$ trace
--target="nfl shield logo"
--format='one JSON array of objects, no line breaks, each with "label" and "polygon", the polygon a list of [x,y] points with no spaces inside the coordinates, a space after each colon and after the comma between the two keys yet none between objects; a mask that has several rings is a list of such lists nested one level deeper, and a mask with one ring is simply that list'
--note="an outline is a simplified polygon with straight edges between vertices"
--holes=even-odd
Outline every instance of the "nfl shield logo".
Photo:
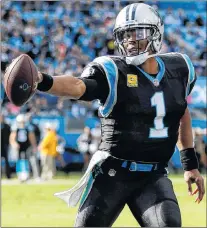
[{"label": "nfl shield logo", "polygon": [[158,87],[159,86],[159,82],[158,79],[154,79],[153,82],[154,86]]},{"label": "nfl shield logo", "polygon": [[109,176],[115,176],[116,172],[114,169],[110,169],[108,173]]}]

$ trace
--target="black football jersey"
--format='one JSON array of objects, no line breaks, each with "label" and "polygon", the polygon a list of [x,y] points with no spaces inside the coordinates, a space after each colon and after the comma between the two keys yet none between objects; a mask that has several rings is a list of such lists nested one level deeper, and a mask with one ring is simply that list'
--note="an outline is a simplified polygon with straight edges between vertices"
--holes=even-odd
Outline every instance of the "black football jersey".
[{"label": "black football jersey", "polygon": [[17,142],[20,146],[21,147],[27,148],[28,147],[31,145],[29,139],[29,134],[30,132],[34,132],[34,129],[32,125],[30,124],[28,124],[24,127],[13,126],[12,131],[16,131],[16,140]]},{"label": "black football jersey", "polygon": [[[81,77],[86,85],[86,92],[81,99],[88,100],[99,99],[101,104],[99,111],[102,129],[102,140],[99,149],[108,152],[113,156],[123,159],[150,162],[168,162],[174,151],[178,136],[178,131],[180,120],[184,113],[187,106],[186,98],[191,91],[196,80],[194,68],[188,56],[177,53],[170,53],[157,56],[156,59],[159,67],[159,71],[157,75],[149,75],[140,68],[133,65],[128,65],[123,58],[114,56],[105,56],[97,58],[85,68]],[[90,86],[87,85],[89,81],[90,79]]]}]

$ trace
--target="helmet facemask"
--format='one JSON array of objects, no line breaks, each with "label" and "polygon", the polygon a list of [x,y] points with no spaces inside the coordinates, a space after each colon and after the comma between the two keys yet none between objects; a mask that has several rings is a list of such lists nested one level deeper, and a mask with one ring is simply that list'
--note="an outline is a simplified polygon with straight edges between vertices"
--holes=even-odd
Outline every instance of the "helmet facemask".
[{"label": "helmet facemask", "polygon": [[155,48],[153,44],[154,41],[161,38],[161,36],[156,26],[151,26],[147,25],[149,26],[131,26],[127,28],[127,27],[120,29],[115,30],[114,33],[115,41],[116,45],[118,48],[118,50],[122,56],[126,57],[126,59],[127,63],[132,64],[139,65],[143,63],[149,57],[151,57],[157,54],[157,50]]}]

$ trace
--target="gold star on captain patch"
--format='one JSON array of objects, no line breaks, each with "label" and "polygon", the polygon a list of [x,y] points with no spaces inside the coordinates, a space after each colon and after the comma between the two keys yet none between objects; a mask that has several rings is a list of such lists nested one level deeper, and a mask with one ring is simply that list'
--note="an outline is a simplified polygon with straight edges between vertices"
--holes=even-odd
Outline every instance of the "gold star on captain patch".
[{"label": "gold star on captain patch", "polygon": [[127,86],[130,87],[138,87],[138,80],[137,75],[131,74],[127,74]]}]

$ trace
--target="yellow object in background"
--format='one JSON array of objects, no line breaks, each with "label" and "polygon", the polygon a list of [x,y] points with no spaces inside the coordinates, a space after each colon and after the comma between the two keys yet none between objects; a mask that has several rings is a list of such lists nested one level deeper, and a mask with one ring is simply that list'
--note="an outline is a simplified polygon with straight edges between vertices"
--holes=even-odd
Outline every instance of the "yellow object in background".
[{"label": "yellow object in background", "polygon": [[49,130],[43,139],[41,145],[41,152],[46,155],[49,155],[55,157],[58,155],[56,148],[57,148],[57,144],[58,140],[57,135],[55,131],[51,130],[50,132]]}]

